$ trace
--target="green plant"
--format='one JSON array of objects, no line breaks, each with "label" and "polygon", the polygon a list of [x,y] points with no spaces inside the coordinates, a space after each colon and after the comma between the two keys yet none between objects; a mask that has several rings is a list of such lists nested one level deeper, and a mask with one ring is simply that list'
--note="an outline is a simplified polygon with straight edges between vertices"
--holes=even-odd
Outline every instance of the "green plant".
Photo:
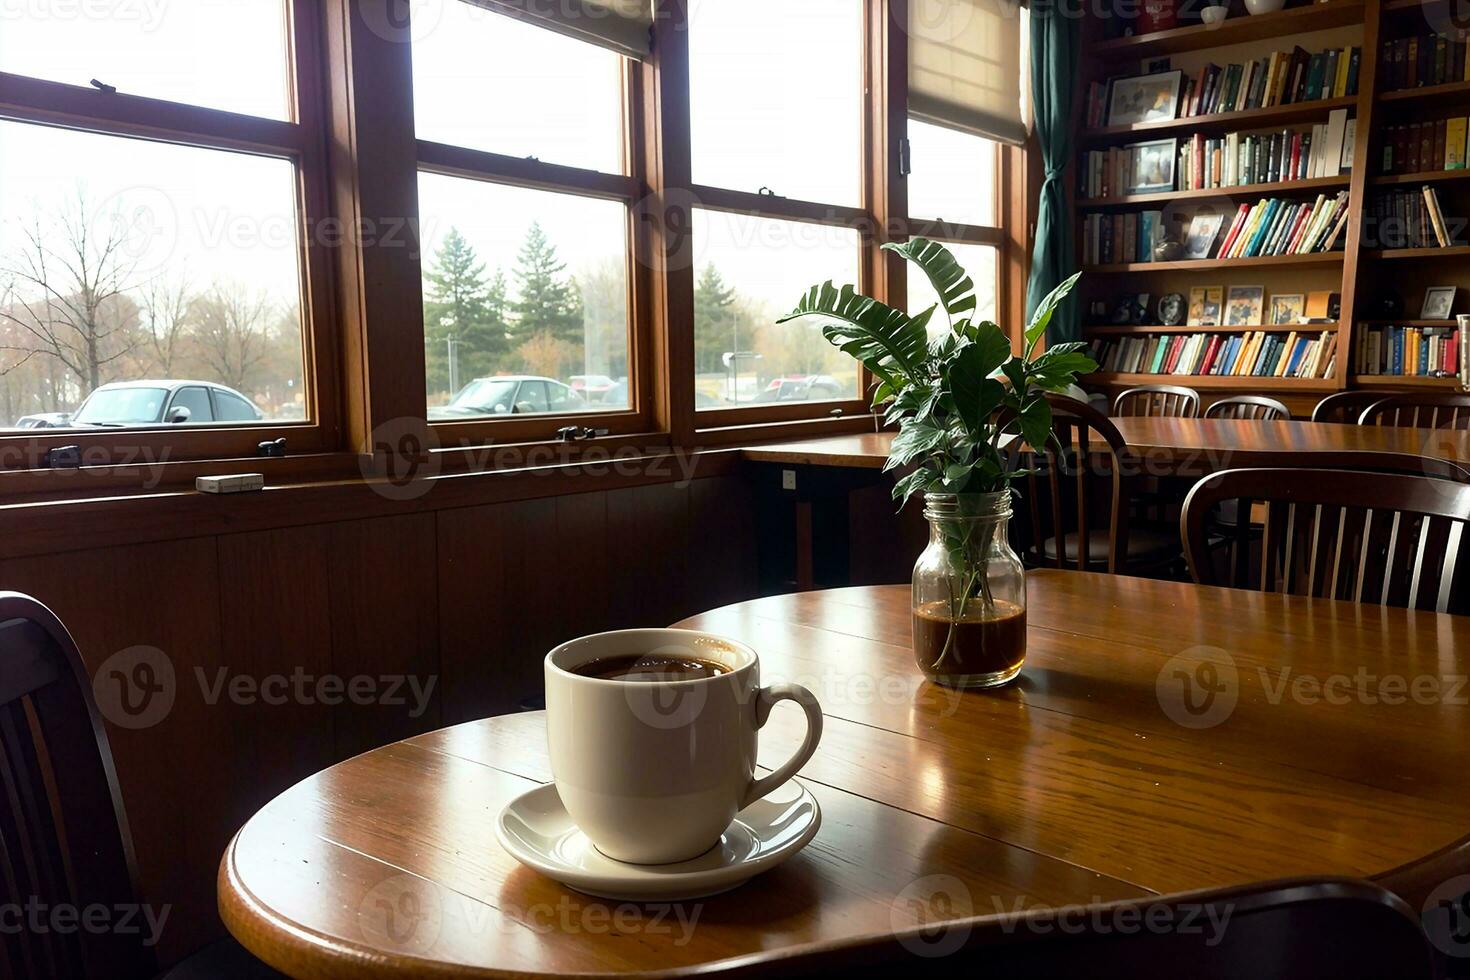
[{"label": "green plant", "polygon": [[[1042,301],[1024,332],[1024,353],[1015,355],[1005,332],[992,321],[976,321],[974,283],[947,248],[928,239],[916,238],[906,243],[882,246],[922,269],[942,301],[914,317],[857,293],[853,286],[835,287],[831,281],[812,288],[781,322],[811,316],[827,319],[822,333],[831,343],[860,360],[877,380],[872,396],[873,409],[900,427],[884,470],[917,467],[896,482],[893,496],[904,503],[916,492],[989,493],[1007,489],[1018,472],[1005,464],[1003,439],[1017,433],[1031,446],[1042,447],[1051,437],[1051,411],[1044,395],[1064,390],[1080,375],[1098,368],[1081,343],[1061,343],[1036,353],[1056,308],[1077,283],[1080,273],[1060,284]],[[949,331],[930,343],[927,326],[941,308],[949,320]]]}]

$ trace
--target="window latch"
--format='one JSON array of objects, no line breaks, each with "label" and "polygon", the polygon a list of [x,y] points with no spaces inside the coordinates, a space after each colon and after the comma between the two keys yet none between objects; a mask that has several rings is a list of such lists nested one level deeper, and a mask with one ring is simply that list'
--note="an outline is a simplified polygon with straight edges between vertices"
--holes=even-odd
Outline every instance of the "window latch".
[{"label": "window latch", "polygon": [[757,192],[758,196],[769,197],[773,198],[780,197],[776,192],[767,186],[763,186]]},{"label": "window latch", "polygon": [[90,84],[102,93],[111,95],[116,94],[117,90],[115,86],[103,82],[95,78],[90,80]]},{"label": "window latch", "polygon": [[286,454],[286,437],[281,437],[274,440],[264,440],[257,444],[257,456],[265,458],[284,458]]},{"label": "window latch", "polygon": [[912,175],[911,145],[908,138],[904,138],[899,141],[898,149],[899,151],[899,174],[902,178]]},{"label": "window latch", "polygon": [[81,465],[81,451],[78,445],[57,446],[48,451],[43,458],[43,466],[54,469],[78,469]]},{"label": "window latch", "polygon": [[835,419],[843,417],[845,411],[841,408],[833,408],[828,412],[828,416]]},{"label": "window latch", "polygon": [[589,440],[593,438],[608,435],[609,429],[593,429],[574,425],[564,427],[557,430],[556,437],[559,441],[566,443]]}]

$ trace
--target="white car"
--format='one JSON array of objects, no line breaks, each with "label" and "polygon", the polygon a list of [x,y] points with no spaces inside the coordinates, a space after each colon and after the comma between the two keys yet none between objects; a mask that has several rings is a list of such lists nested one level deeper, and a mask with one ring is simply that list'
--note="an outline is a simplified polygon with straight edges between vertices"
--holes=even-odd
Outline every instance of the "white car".
[{"label": "white car", "polygon": [[95,389],[72,415],[67,425],[72,428],[145,426],[149,425],[251,422],[263,419],[263,413],[245,396],[233,389],[213,382],[180,380],[142,380],[104,384]]},{"label": "white car", "polygon": [[538,376],[499,376],[475,379],[468,384],[444,407],[429,409],[428,418],[435,421],[513,414],[563,414],[589,411],[592,407],[569,386],[549,378]]}]

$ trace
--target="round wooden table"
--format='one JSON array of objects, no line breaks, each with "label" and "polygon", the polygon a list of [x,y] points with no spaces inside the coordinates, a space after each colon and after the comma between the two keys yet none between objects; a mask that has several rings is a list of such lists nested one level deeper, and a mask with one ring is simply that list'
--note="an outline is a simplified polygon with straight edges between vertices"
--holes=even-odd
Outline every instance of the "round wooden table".
[{"label": "round wooden table", "polygon": [[[490,976],[662,970],[869,934],[940,918],[1117,899],[1297,875],[1379,876],[1412,902],[1467,866],[1461,838],[1470,823],[1470,720],[1464,676],[1470,672],[1470,618],[1079,573],[1044,571],[1031,575],[1028,663],[1018,682],[994,692],[952,692],[921,682],[911,660],[907,587],[858,588],[766,598],[716,610],[679,624],[739,637],[760,651],[765,679],[797,680],[815,691],[827,714],[824,740],[801,777],[820,800],[825,819],[816,840],[788,863],[729,894],[675,906],[642,906],[585,898],[519,865],[498,845],[492,827],[505,802],[551,777],[540,713],[485,719],[389,745],[334,766],[285,792],[249,821],[227,850],[219,873],[220,910],[231,932],[262,959],[297,977]],[[762,762],[784,760],[804,730],[798,711],[779,707],[761,737]]]}]

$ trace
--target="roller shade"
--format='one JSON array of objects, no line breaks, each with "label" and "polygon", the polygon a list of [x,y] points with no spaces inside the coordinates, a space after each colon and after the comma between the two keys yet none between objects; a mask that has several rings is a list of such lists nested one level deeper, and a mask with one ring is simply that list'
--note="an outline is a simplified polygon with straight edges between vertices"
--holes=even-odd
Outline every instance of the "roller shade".
[{"label": "roller shade", "polygon": [[920,120],[1010,143],[1024,143],[1028,131],[1022,112],[1022,12],[1016,0],[909,0],[909,113]]},{"label": "roller shade", "polygon": [[476,5],[525,20],[580,40],[595,44],[632,58],[645,59],[650,53],[654,0],[468,0]]}]

